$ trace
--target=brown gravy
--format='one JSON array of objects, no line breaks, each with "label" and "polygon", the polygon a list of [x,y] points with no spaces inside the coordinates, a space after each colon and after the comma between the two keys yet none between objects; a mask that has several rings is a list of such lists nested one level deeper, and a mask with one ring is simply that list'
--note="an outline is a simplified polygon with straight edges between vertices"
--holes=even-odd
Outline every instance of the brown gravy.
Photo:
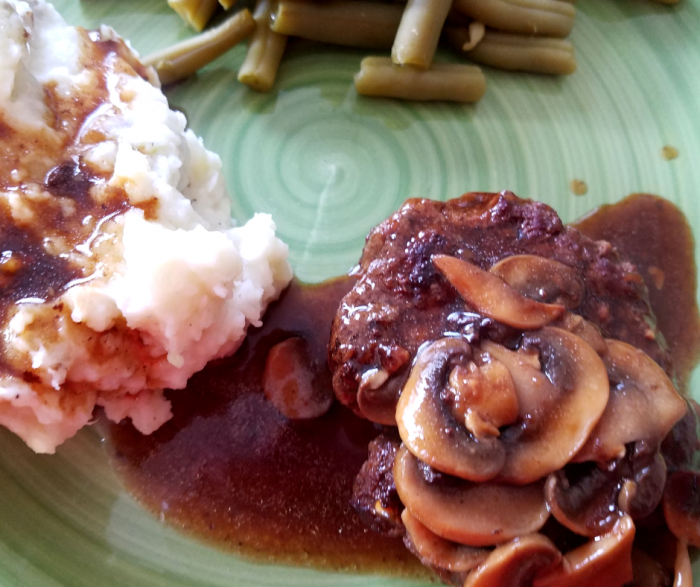
[{"label": "brown gravy", "polygon": [[[131,55],[123,41],[101,41],[99,33],[91,33],[90,38],[95,42],[86,45],[82,58],[90,72],[94,74],[94,87],[81,95],[81,100],[63,96],[51,84],[44,88],[47,126],[36,129],[19,125],[15,129],[0,115],[0,188],[8,195],[14,193],[21,204],[22,214],[12,208],[9,196],[0,199],[0,324],[4,323],[18,301],[51,302],[61,296],[72,281],[91,275],[95,270],[91,262],[85,259],[80,266],[69,259],[65,252],[88,240],[100,221],[130,207],[127,194],[120,188],[111,188],[107,197],[98,201],[91,196],[91,188],[107,179],[84,165],[76,148],[83,125],[101,107],[110,102],[107,80],[109,68],[118,66],[117,56],[123,61],[120,67],[133,67],[139,75],[146,76],[145,70]],[[0,372],[22,375],[22,371],[6,359],[0,343]],[[154,204],[148,202],[142,207],[148,217]],[[49,252],[46,243],[50,239],[59,251]]]},{"label": "brown gravy", "polygon": [[[353,481],[367,454],[367,444],[380,430],[337,404],[325,416],[309,422],[290,422],[280,415],[263,396],[261,381],[267,352],[271,346],[295,334],[309,341],[315,368],[321,376],[327,377],[326,349],[331,321],[341,298],[351,287],[351,278],[339,278],[313,287],[294,283],[266,315],[264,327],[251,331],[243,347],[233,357],[215,362],[193,378],[186,391],[169,393],[175,417],[152,436],[142,436],[128,424],[110,426],[114,460],[129,489],[150,510],[172,524],[220,546],[265,560],[332,568],[409,574],[426,573],[398,539],[389,539],[367,530],[349,505]],[[639,266],[641,273],[653,281],[656,266],[663,271],[663,284],[658,288],[650,281],[651,302],[661,328],[672,350],[681,381],[685,381],[700,352],[700,321],[695,301],[696,283],[692,234],[684,216],[670,204],[655,197],[637,196],[603,208],[576,225],[589,236],[608,239]]]},{"label": "brown gravy", "polygon": [[212,363],[192,379],[186,391],[169,393],[175,417],[151,436],[141,436],[130,424],[112,425],[111,436],[117,468],[123,475],[128,487],[145,506],[173,524],[226,548],[260,559],[330,568],[368,571],[381,569],[404,575],[424,572],[399,539],[389,539],[370,531],[359,519],[349,504],[353,481],[367,455],[367,444],[380,432],[379,428],[336,403],[324,417],[308,421],[291,421],[281,416],[262,393],[262,378],[268,349],[292,335],[307,339],[315,369],[331,384],[326,362],[326,349],[332,319],[341,299],[353,284],[347,276],[316,286],[304,286],[295,281],[268,311],[262,328],[251,330],[242,348],[232,357]]},{"label": "brown gravy", "polygon": [[657,320],[658,327],[664,336],[671,352],[679,385],[685,392],[690,374],[700,359],[700,315],[696,301],[697,283],[697,270],[694,257],[694,241],[691,228],[682,212],[672,204],[659,197],[637,193],[615,204],[603,206],[572,225],[592,239],[610,241],[621,254],[635,264],[647,283],[651,306]]}]

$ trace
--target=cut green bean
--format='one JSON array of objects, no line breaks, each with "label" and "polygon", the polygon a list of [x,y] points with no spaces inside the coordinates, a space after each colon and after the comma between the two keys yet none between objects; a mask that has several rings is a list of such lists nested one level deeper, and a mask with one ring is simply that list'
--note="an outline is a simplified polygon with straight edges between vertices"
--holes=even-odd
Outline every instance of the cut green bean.
[{"label": "cut green bean", "polygon": [[346,46],[379,49],[388,49],[392,46],[403,12],[403,6],[396,4],[388,4],[362,0],[332,0],[324,2],[312,2],[304,0],[280,0],[270,26],[273,31],[280,34],[300,37],[311,40]]},{"label": "cut green bean", "polygon": [[[465,56],[476,62],[498,68],[507,70],[558,75],[567,75],[573,73],[576,69],[576,63],[573,45],[569,41],[561,39],[518,35],[487,31],[483,39],[472,50],[465,52]],[[458,48],[461,42],[455,35],[455,29],[450,29],[446,34],[448,41]]]},{"label": "cut green bean", "polygon": [[142,62],[146,65],[152,65],[156,70],[162,84],[166,85],[189,76],[197,71],[252,34],[255,29],[255,22],[249,10],[245,8],[219,26],[199,35],[170,47],[147,56]]},{"label": "cut green bean", "polygon": [[287,36],[272,31],[269,26],[272,9],[272,0],[258,0],[254,15],[256,29],[250,40],[246,56],[238,74],[238,80],[256,90],[262,92],[269,91],[273,86],[282,57],[286,46]]},{"label": "cut green bean", "polygon": [[563,38],[567,37],[572,30],[576,8],[571,3],[561,0],[454,0],[453,5],[455,9],[492,28],[505,32]]},{"label": "cut green bean", "polygon": [[356,91],[360,94],[368,96],[378,96],[408,100],[435,101],[476,102],[485,94],[485,79],[480,69],[475,66],[459,64],[433,63],[429,69],[420,69],[409,66],[397,66],[390,58],[380,57],[368,57],[362,60],[360,72],[356,74],[354,79]]},{"label": "cut green bean", "polygon": [[181,16],[185,22],[199,32],[202,31],[218,6],[218,0],[168,0],[168,5]]},{"label": "cut green bean", "polygon": [[392,62],[401,65],[410,65],[424,69],[429,67],[433,59],[444,23],[452,4],[452,0],[408,0],[392,47]]}]

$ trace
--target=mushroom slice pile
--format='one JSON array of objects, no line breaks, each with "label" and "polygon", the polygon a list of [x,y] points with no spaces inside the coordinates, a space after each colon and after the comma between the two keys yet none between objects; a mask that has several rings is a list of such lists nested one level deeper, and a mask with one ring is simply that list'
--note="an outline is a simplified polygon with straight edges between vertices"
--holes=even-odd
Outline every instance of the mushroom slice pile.
[{"label": "mushroom slice pile", "polygon": [[512,483],[527,484],[563,467],[583,446],[603,413],[609,397],[609,383],[605,366],[596,351],[580,337],[559,328],[547,327],[525,336],[522,349],[537,349],[542,360],[544,373],[556,389],[555,403],[545,397],[541,402],[537,399],[553,392],[548,391],[543,394],[542,389],[548,387],[541,375],[537,376],[520,361],[516,364],[513,355],[505,349],[501,350],[492,344],[486,345],[486,349],[510,368],[521,405],[529,406],[530,413],[520,414],[521,426],[508,428],[501,436],[507,452],[506,461],[498,479]]},{"label": "mushroom slice pile", "polygon": [[473,481],[486,481],[495,477],[501,469],[505,461],[505,449],[495,437],[488,437],[478,440],[458,421],[443,400],[443,392],[453,367],[471,359],[472,353],[470,345],[462,338],[442,338],[424,347],[417,354],[414,366],[401,394],[396,410],[396,421],[402,441],[411,452],[424,462],[442,472]]},{"label": "mushroom slice pile", "polygon": [[581,536],[594,537],[609,531],[627,513],[634,519],[641,519],[651,514],[661,501],[666,480],[666,468],[664,460],[654,447],[651,451],[641,442],[622,459],[608,463],[603,466],[593,463],[570,465],[549,475],[545,487],[545,496],[552,514],[559,523]]},{"label": "mushroom slice pile", "polygon": [[[684,587],[691,580],[686,545],[700,546],[700,474],[677,469],[689,466],[697,445],[696,420],[688,417],[676,428],[688,408],[663,369],[641,350],[623,342],[604,338],[599,328],[572,312],[582,304],[587,290],[576,268],[534,255],[517,255],[499,261],[488,272],[463,259],[438,254],[431,260],[479,318],[493,322],[508,335],[458,336],[459,329],[420,348],[396,406],[395,419],[402,442],[394,460],[393,481],[405,509],[402,514],[408,546],[424,563],[460,582],[468,574],[463,587],[618,587],[631,581],[635,520],[651,520],[661,502],[669,529],[679,541],[675,584]],[[386,377],[377,372],[359,386],[368,392],[385,384]],[[582,546],[566,551],[581,542],[568,531],[590,540]],[[551,512],[554,519],[543,535],[539,534]],[[663,453],[659,445],[672,432]]]},{"label": "mushroom slice pile", "polygon": [[548,324],[563,314],[565,310],[564,305],[542,303],[523,296],[516,291],[496,275],[458,258],[442,255],[437,255],[432,258],[434,264],[445,276],[466,302],[481,314],[513,327],[523,329],[536,329]]},{"label": "mushroom slice pile", "polygon": [[[513,352],[488,341],[483,344],[479,367],[473,361],[471,346],[461,337],[443,338],[421,348],[397,406],[396,419],[402,441],[415,456],[439,471],[473,481],[487,481],[496,477],[505,482],[527,485],[564,466],[582,447],[603,413],[608,399],[609,387],[605,366],[595,350],[582,339],[567,331],[552,327],[545,327],[524,337],[523,352]],[[544,372],[534,367],[540,361],[527,351],[534,351],[543,360]]]},{"label": "mushroom slice pile", "polygon": [[653,444],[659,444],[677,422],[685,415],[687,406],[662,368],[644,352],[626,343],[615,340],[606,340],[608,351],[604,358],[611,384],[610,397],[603,416],[586,444],[576,457],[575,461],[606,461],[624,456],[626,444],[640,440]]},{"label": "mushroom slice pile", "polygon": [[535,575],[559,564],[562,558],[561,554],[554,544],[547,538],[539,534],[530,534],[516,539],[495,549],[484,562],[483,564],[470,574],[465,582],[464,587],[529,587]]},{"label": "mushroom slice pile", "polygon": [[545,501],[542,482],[524,486],[518,486],[494,483],[473,483],[459,479],[438,475],[431,481],[427,480],[420,461],[402,446],[397,453],[394,468],[394,480],[399,497],[411,515],[439,536],[448,540],[471,546],[485,546],[501,544],[519,536],[537,531],[543,526],[549,515]]},{"label": "mushroom slice pile", "polygon": [[688,471],[680,471],[670,474],[665,487],[663,498],[663,509],[666,522],[670,530],[678,539],[700,548],[700,474]]},{"label": "mushroom slice pile", "polygon": [[410,514],[409,510],[405,509],[400,516],[403,522],[413,550],[423,564],[437,568],[445,569],[451,572],[468,572],[483,563],[489,555],[489,551],[481,548],[475,548],[449,541],[437,535]]},{"label": "mushroom slice pile", "polygon": [[514,255],[503,259],[491,267],[490,272],[496,275],[514,290],[526,297],[544,303],[554,303],[562,305],[569,309],[576,309],[581,303],[585,294],[585,288],[582,280],[577,270],[557,261],[544,257],[533,255]]},{"label": "mushroom slice pile", "polygon": [[632,549],[635,533],[634,523],[629,516],[624,516],[615,525],[611,531],[564,555],[561,566],[550,572],[538,575],[532,583],[533,587],[612,587],[619,587],[633,580],[632,561]]}]

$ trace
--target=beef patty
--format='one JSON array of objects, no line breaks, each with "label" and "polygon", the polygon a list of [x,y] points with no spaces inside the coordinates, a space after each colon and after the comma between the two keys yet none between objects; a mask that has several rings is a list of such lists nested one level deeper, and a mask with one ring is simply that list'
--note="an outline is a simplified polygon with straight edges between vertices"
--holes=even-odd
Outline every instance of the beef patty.
[{"label": "beef patty", "polygon": [[[487,338],[512,347],[520,333],[503,324],[480,315],[464,301],[447,280],[433,265],[432,256],[440,254],[461,258],[485,270],[507,256],[529,254],[553,259],[574,269],[582,278],[585,292],[572,310],[597,326],[604,336],[624,341],[644,351],[668,372],[671,368],[669,354],[650,310],[644,281],[633,265],[622,258],[607,241],[592,241],[573,228],[564,225],[554,210],[543,203],[521,199],[509,192],[495,193],[470,193],[446,202],[418,199],[409,200],[394,214],[371,231],[367,238],[357,271],[358,282],[342,301],[333,323],[329,347],[329,361],[336,397],[360,415],[377,422],[392,425],[397,400],[417,351],[422,344],[450,333],[458,333],[472,342]],[[538,291],[540,301],[549,302],[552,292]]]}]

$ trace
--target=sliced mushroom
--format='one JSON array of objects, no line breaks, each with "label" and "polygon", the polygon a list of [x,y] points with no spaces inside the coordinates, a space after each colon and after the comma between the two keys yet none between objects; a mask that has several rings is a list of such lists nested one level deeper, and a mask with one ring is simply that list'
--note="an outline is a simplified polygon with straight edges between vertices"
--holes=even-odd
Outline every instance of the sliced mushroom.
[{"label": "sliced mushroom", "polygon": [[664,516],[669,529],[678,539],[700,548],[700,474],[688,471],[679,471],[669,475],[663,495],[663,506]]},{"label": "sliced mushroom", "polygon": [[678,541],[678,547],[674,570],[674,578],[673,587],[693,587],[693,571],[688,551],[688,545],[683,541]]},{"label": "sliced mushroom", "polygon": [[698,449],[700,445],[700,406],[694,399],[686,399],[687,409],[685,416],[680,420],[676,424],[666,436],[661,445],[661,450],[670,472],[688,468],[695,470],[700,470],[700,453]]},{"label": "sliced mushroom", "polygon": [[467,577],[463,587],[530,587],[536,574],[555,567],[560,563],[562,556],[554,544],[547,538],[539,534],[531,534],[516,539],[495,549],[483,563]]},{"label": "sliced mushroom", "polygon": [[618,499],[618,506],[621,511],[627,513],[635,520],[640,520],[650,516],[661,502],[667,477],[666,463],[658,451],[652,456],[648,453],[644,454],[645,444],[640,442],[635,444],[635,448],[628,452],[631,471],[623,472],[624,478]]},{"label": "sliced mushroom", "polygon": [[505,365],[508,369],[514,382],[519,408],[519,421],[528,422],[532,426],[539,426],[541,421],[555,404],[561,392],[557,388],[541,370],[538,351],[528,352],[521,348],[517,351],[512,351],[496,343],[486,340],[481,344],[481,350],[486,353],[487,357],[480,360],[494,359]]},{"label": "sliced mushroom", "polygon": [[532,255],[516,255],[502,259],[489,270],[496,275],[516,291],[524,296],[540,302],[560,304],[570,309],[576,309],[581,303],[585,294],[585,289],[582,278],[577,270],[569,266],[549,258]]},{"label": "sliced mushroom", "polygon": [[474,548],[446,540],[433,532],[404,509],[401,516],[410,540],[411,548],[425,566],[432,566],[454,572],[463,572],[472,570],[483,562],[488,556],[490,551],[480,548]]},{"label": "sliced mushroom", "polygon": [[508,366],[513,377],[521,409],[518,425],[507,427],[500,437],[506,448],[506,461],[499,475],[499,479],[510,483],[527,484],[563,467],[584,445],[605,409],[609,393],[608,377],[602,360],[592,347],[578,336],[554,327],[546,327],[526,336],[522,345],[524,350],[533,349],[538,350],[543,366],[543,373],[536,374],[526,362],[518,360],[511,352],[492,344],[483,345],[484,349]]},{"label": "sliced mushroom", "polygon": [[434,264],[446,277],[466,302],[480,313],[512,327],[523,329],[536,329],[546,325],[558,318],[564,313],[565,307],[559,304],[551,304],[541,303],[521,295],[494,274],[484,271],[475,265],[457,258],[438,254],[432,258]]},{"label": "sliced mushroom", "polygon": [[542,482],[524,486],[489,483],[474,483],[443,475],[429,482],[425,477],[418,459],[403,446],[398,451],[394,467],[394,481],[401,501],[413,516],[435,533],[445,539],[472,546],[484,546],[500,544],[519,536],[537,531],[543,526],[549,515],[545,501]]},{"label": "sliced mushroom", "polygon": [[375,368],[365,372],[361,378],[358,388],[357,400],[359,409],[363,416],[373,422],[380,424],[392,426],[396,425],[396,407],[398,398],[405,380],[406,374],[398,373],[391,377],[386,370]]},{"label": "sliced mushroom", "polygon": [[290,419],[309,419],[319,417],[328,411],[333,401],[333,393],[330,386],[321,384],[317,378],[306,340],[300,337],[292,337],[273,346],[267,356],[263,379],[263,391],[268,399],[282,415]]},{"label": "sliced mushroom", "polygon": [[693,587],[693,575],[691,563],[688,551],[688,546],[686,542],[679,540],[677,543],[677,551],[674,569],[674,578],[673,587]]},{"label": "sliced mushroom", "polygon": [[495,360],[478,366],[473,361],[465,365],[457,365],[450,374],[447,391],[453,395],[453,411],[463,416],[466,428],[474,435],[477,440],[482,440],[489,436],[500,436],[499,427],[515,422],[518,416],[518,401],[512,377],[506,366],[499,361]]},{"label": "sliced mushroom", "polygon": [[623,459],[609,463],[604,468],[592,463],[572,465],[549,475],[545,487],[545,496],[552,515],[565,527],[582,536],[595,537],[610,531],[619,519],[628,514],[634,519],[641,519],[651,514],[661,501],[666,477],[665,463],[658,452],[647,453],[640,449],[634,449]]},{"label": "sliced mushroom", "polygon": [[621,515],[617,506],[618,485],[603,472],[595,467],[589,474],[584,476],[572,485],[563,470],[552,473],[548,478],[545,487],[545,495],[550,511],[556,520],[570,530],[582,536],[595,537],[609,530]]},{"label": "sliced mushroom", "polygon": [[633,579],[632,558],[632,549],[635,533],[634,523],[628,515],[618,521],[610,532],[564,555],[561,566],[550,572],[545,572],[535,577],[531,587],[592,587],[621,587]]},{"label": "sliced mushroom", "polygon": [[552,323],[552,326],[558,327],[568,331],[582,338],[601,356],[607,355],[607,346],[605,340],[597,326],[586,320],[582,316],[567,311],[560,319]]},{"label": "sliced mushroom", "polygon": [[485,481],[496,476],[505,462],[505,449],[496,438],[490,437],[477,440],[458,422],[441,396],[447,383],[448,375],[456,364],[465,362],[471,358],[471,347],[465,340],[456,337],[440,339],[420,349],[409,377],[399,399],[396,411],[396,421],[402,441],[411,452],[424,462],[440,471],[474,481]]},{"label": "sliced mushroom", "polygon": [[605,361],[611,385],[610,397],[603,416],[586,444],[573,460],[580,462],[590,460],[603,462],[624,456],[626,444],[643,439],[651,444],[658,444],[686,413],[686,403],[676,390],[664,370],[644,352],[626,343],[615,340],[606,340],[608,350]]},{"label": "sliced mushroom", "polygon": [[632,587],[667,587],[671,585],[671,579],[670,574],[666,568],[657,560],[638,548],[633,548],[632,553],[633,579]]}]

